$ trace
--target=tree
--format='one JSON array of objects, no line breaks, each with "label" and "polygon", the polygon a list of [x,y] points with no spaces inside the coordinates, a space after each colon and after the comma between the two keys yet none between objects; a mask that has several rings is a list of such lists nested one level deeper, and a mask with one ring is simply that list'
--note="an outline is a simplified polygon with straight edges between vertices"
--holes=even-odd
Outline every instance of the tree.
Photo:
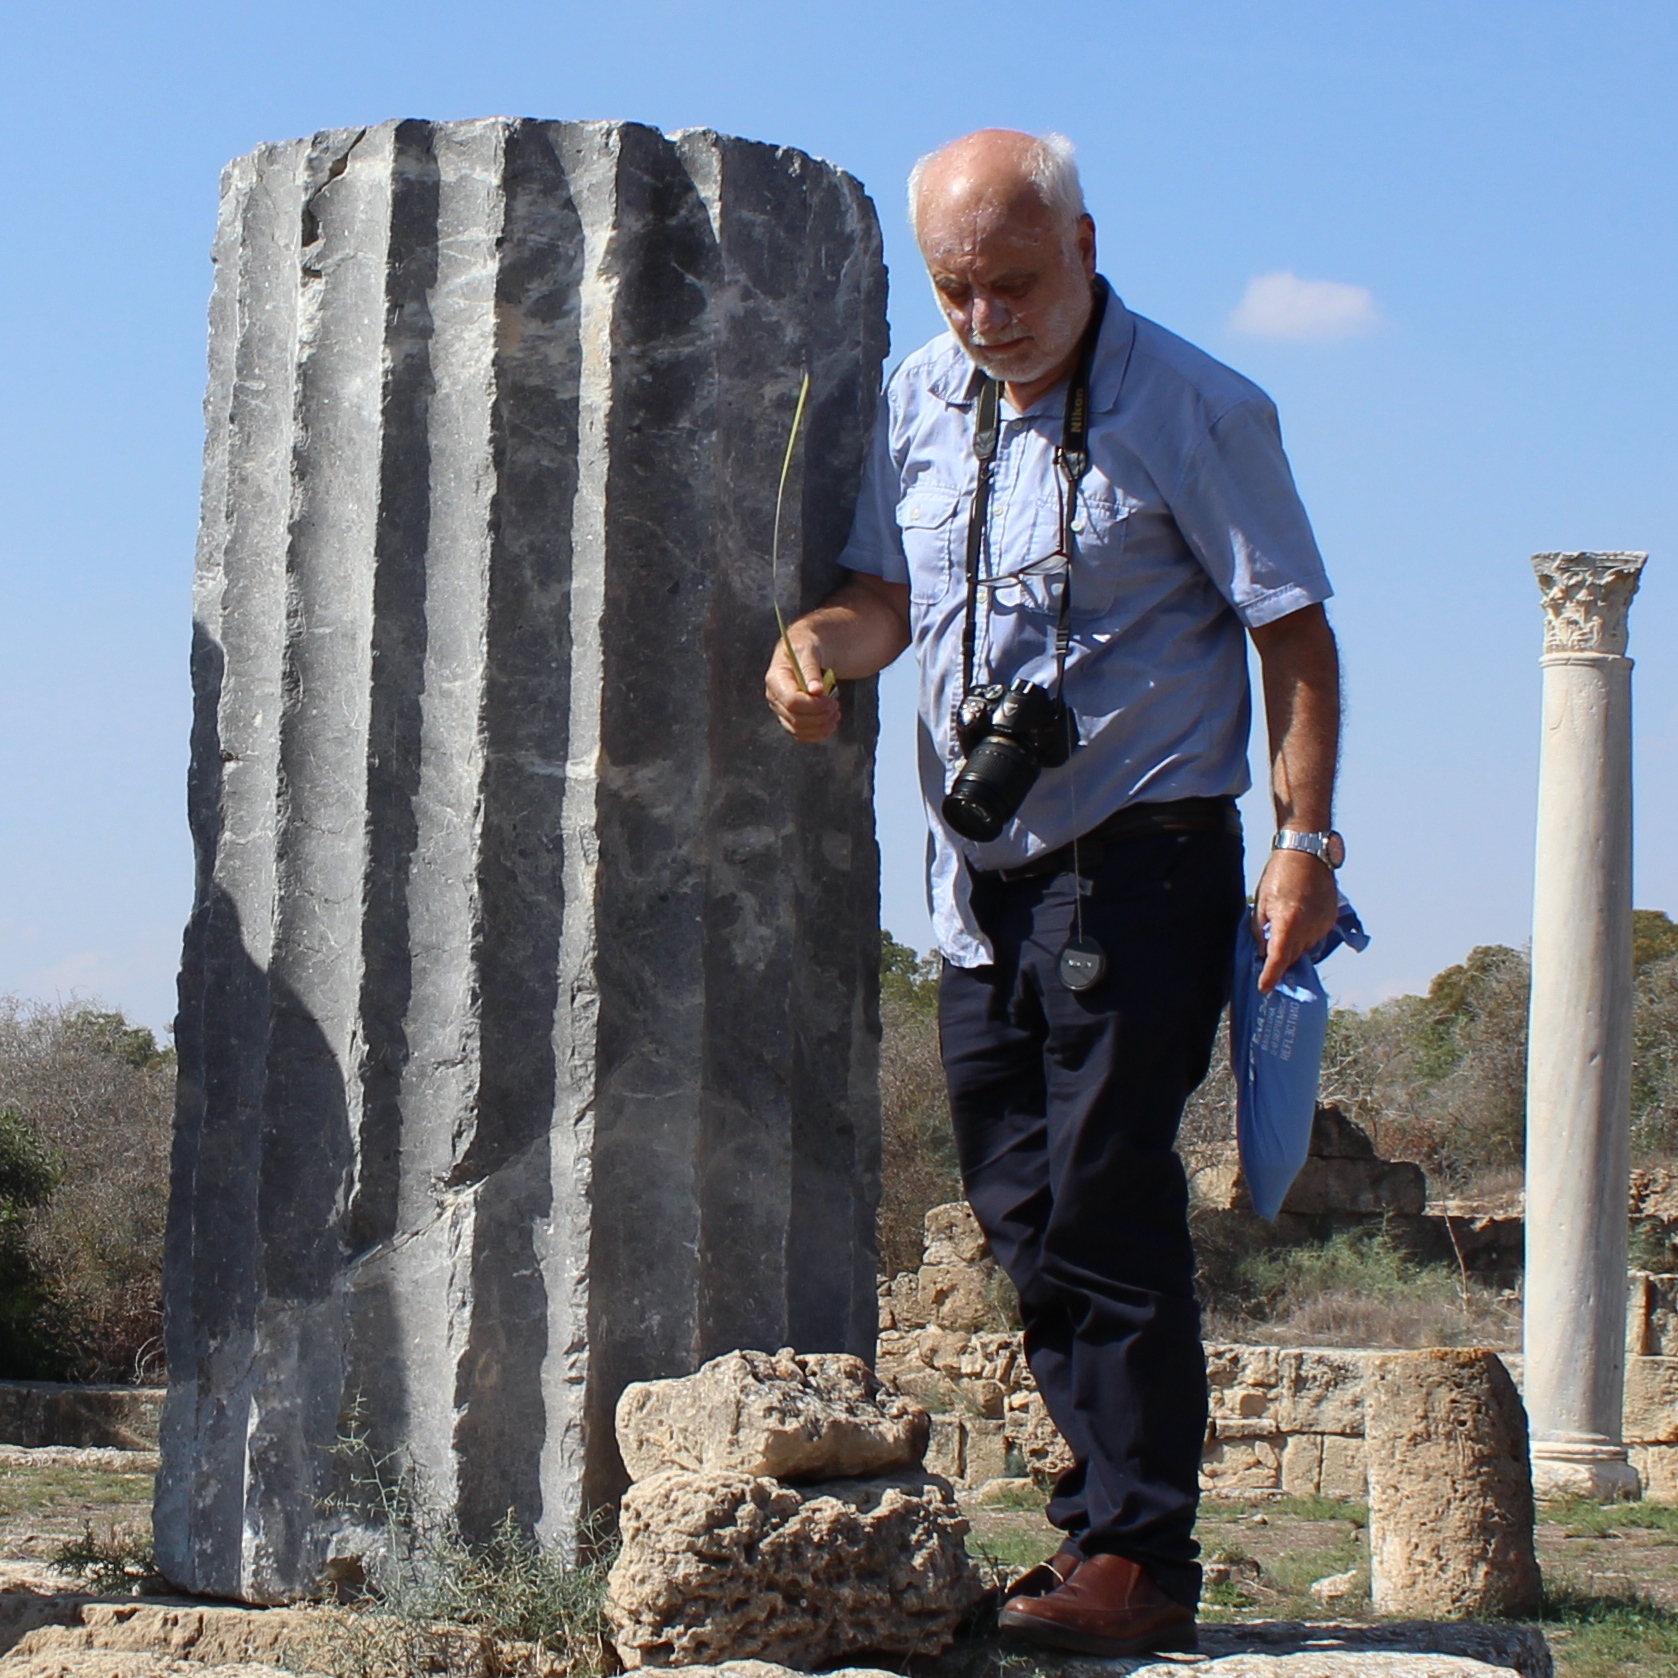
[{"label": "tree", "polygon": [[940,963],[935,955],[921,957],[883,931],[881,938],[881,1013],[882,1197],[877,1227],[882,1272],[888,1276],[920,1266],[924,1216],[929,1207],[961,1198],[937,1029],[937,979]]},{"label": "tree", "polygon": [[37,1141],[20,1113],[0,1109],[0,1379],[56,1379],[62,1374],[65,1362],[51,1325],[52,1290],[30,1242],[32,1215],[48,1204],[61,1179],[61,1171]]}]

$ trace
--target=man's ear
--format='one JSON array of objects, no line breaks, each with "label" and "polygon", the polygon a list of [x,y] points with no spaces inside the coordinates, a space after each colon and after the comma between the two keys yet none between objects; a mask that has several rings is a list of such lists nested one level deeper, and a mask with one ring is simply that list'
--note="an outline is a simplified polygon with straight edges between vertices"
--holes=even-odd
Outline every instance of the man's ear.
[{"label": "man's ear", "polygon": [[1096,232],[1094,220],[1087,212],[1078,217],[1076,241],[1087,275],[1093,279],[1096,269]]}]

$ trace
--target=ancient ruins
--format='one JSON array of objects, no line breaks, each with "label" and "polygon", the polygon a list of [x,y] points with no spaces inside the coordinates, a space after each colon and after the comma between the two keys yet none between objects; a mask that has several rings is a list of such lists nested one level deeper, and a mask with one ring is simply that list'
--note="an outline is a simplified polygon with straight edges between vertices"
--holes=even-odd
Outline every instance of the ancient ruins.
[{"label": "ancient ruins", "polygon": [[435,1502],[480,1536],[511,1510],[545,1539],[565,1545],[580,1511],[623,1489],[611,1418],[622,1389],[744,1345],[872,1354],[875,1326],[877,864],[871,804],[872,685],[855,693],[837,749],[800,753],[763,710],[760,664],[773,635],[769,558],[777,476],[802,375],[814,392],[782,534],[780,591],[789,614],[829,590],[848,522],[886,345],[885,280],[874,208],[851,176],[801,153],[696,130],[668,137],[634,123],[399,122],[262,147],[227,170],[217,240],[197,615],[191,811],[199,874],[181,981],[181,1094],[167,1272],[170,1372],[155,1527],[162,1568],[192,1592],[262,1602],[306,1595],[361,1545],[335,1444],[359,1434],[369,1461],[400,1453]]},{"label": "ancient ruins", "polygon": [[[157,1560],[172,1582],[199,1595],[277,1604],[357,1581],[377,1525],[357,1497],[390,1464],[471,1542],[505,1517],[566,1552],[592,1509],[622,1501],[607,1621],[626,1667],[764,1659],[803,1667],[942,1648],[982,1594],[956,1489],[1050,1477],[1068,1460],[1006,1321],[1006,1290],[964,1205],[933,1208],[922,1266],[876,1289],[878,919],[871,683],[858,687],[833,750],[809,754],[784,739],[758,697],[776,597],[792,612],[827,592],[845,536],[886,350],[884,269],[874,210],[856,180],[802,153],[694,130],[670,136],[631,123],[400,122],[263,147],[227,170],[217,240],[197,615],[191,811],[199,874],[181,981],[179,1118],[168,1254],[169,1366],[156,1511]],[[1644,1276],[1625,1300],[1631,923],[1628,609],[1643,555],[1537,555],[1546,608],[1544,744],[1533,956],[1525,1355],[1213,1345],[1204,1489],[1370,1499],[1376,1610],[1450,1618],[1531,1613],[1539,1595],[1531,1494],[1678,1488],[1678,1282]],[[1311,1241],[1377,1224],[1403,1251],[1506,1286],[1518,1272],[1522,1221],[1428,1207],[1424,1176],[1325,1106],[1306,1168],[1264,1242]],[[1259,1239],[1231,1162],[1198,1171],[1209,1230]],[[769,565],[780,460],[803,376],[815,392],[772,578]],[[1457,1672],[1488,1644],[1410,1640]],[[1510,1632],[1534,1674],[1549,1656]]]}]

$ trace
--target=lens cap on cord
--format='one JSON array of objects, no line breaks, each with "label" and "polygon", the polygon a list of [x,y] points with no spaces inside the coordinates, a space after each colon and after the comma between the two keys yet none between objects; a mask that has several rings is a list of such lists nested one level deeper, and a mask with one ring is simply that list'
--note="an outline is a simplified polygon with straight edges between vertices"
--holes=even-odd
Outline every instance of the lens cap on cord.
[{"label": "lens cap on cord", "polygon": [[1058,959],[1058,974],[1063,987],[1074,992],[1083,992],[1098,984],[1105,974],[1107,966],[1105,953],[1095,939],[1086,935],[1072,938],[1063,949]]}]

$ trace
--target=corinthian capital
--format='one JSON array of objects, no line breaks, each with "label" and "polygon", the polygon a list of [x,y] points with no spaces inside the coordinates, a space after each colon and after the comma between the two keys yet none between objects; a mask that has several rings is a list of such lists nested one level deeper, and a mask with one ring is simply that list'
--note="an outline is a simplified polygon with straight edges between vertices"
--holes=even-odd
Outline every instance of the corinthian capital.
[{"label": "corinthian capital", "polygon": [[1542,593],[1545,616],[1544,652],[1594,652],[1624,655],[1627,644],[1627,617],[1648,554],[1641,552],[1536,553],[1531,560]]}]

